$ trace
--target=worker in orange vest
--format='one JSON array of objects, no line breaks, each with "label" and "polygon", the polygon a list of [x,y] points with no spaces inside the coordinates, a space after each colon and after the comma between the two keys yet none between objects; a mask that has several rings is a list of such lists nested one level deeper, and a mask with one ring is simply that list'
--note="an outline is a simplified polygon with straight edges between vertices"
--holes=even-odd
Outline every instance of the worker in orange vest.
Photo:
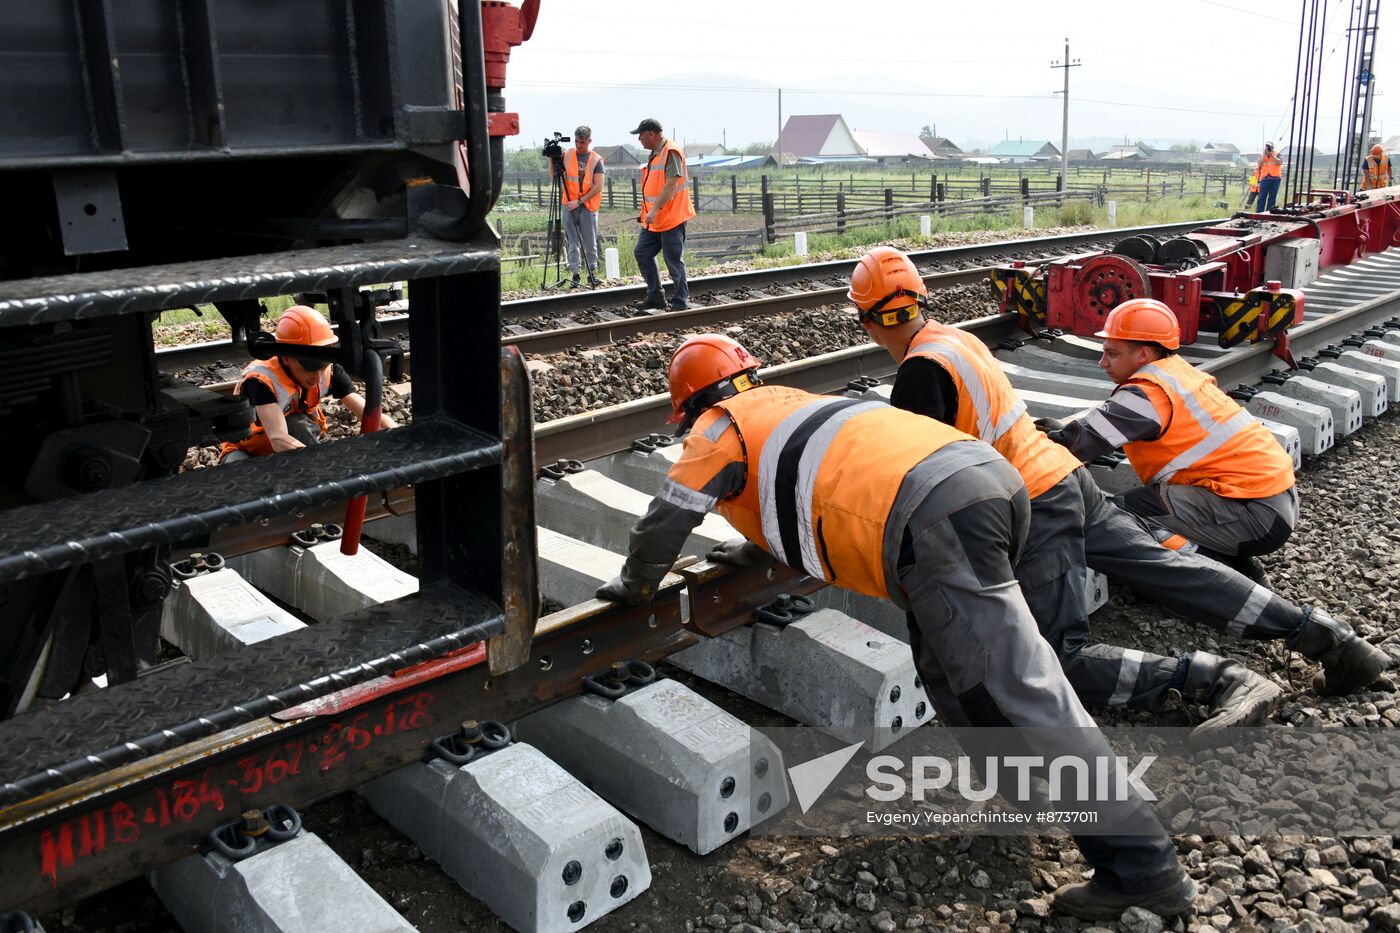
[{"label": "worker in orange vest", "polygon": [[1363,163],[1363,174],[1361,188],[1367,190],[1388,187],[1391,183],[1391,170],[1388,155],[1380,144],[1374,144],[1370,153]]},{"label": "worker in orange vest", "polygon": [[1208,559],[1164,548],[1144,525],[1107,499],[1078,459],[1037,430],[1018,394],[988,349],[967,331],[923,318],[928,306],[926,285],[912,261],[896,248],[878,246],[861,258],[852,274],[849,293],[868,335],[900,364],[889,402],[896,407],[927,416],[992,444],[1021,475],[1031,500],[1029,535],[1016,568],[1018,582],[1042,635],[1056,651],[1067,676],[1084,703],[1158,710],[1172,692],[1204,697],[1211,713],[1192,735],[1194,745],[1212,742],[1224,729],[1264,722],[1282,698],[1278,687],[1236,661],[1198,650],[1173,658],[1092,641],[1085,604],[1086,566],[1104,573],[1186,615],[1226,631],[1247,605],[1264,604],[1242,633],[1251,638],[1282,638],[1299,628],[1306,613],[1264,590],[1234,571]]},{"label": "worker in orange vest", "polygon": [[[1121,447],[1144,485],[1115,498],[1127,509],[1158,529],[1167,543],[1190,547],[1226,563],[1252,570],[1252,557],[1278,549],[1291,534],[1298,517],[1298,500],[1291,460],[1265,427],[1218,388],[1214,379],[1179,357],[1179,322],[1167,306],[1153,299],[1130,299],[1111,311],[1099,336],[1105,338],[1100,366],[1118,386],[1108,400],[1079,420],[1052,429],[1048,435],[1085,463]],[[1355,635],[1348,625],[1313,609],[1302,627],[1287,638],[1289,646],[1324,665],[1318,690],[1329,693],[1349,692],[1371,684],[1389,665],[1387,655]],[[1249,625],[1264,606],[1262,592],[1229,629]]]},{"label": "worker in orange vest", "polygon": [[581,267],[586,265],[589,285],[594,288],[601,284],[596,274],[598,264],[597,245],[598,214],[603,194],[605,167],[603,158],[591,148],[591,128],[581,124],[574,132],[575,145],[565,154],[562,191],[567,264],[571,275],[571,287],[579,288]]},{"label": "worker in orange vest", "polygon": [[[648,603],[694,528],[715,509],[745,537],[712,550],[710,558],[740,565],[776,559],[813,577],[876,598],[889,598],[910,614],[909,632],[916,665],[941,719],[953,727],[1012,726],[1048,762],[1071,740],[1099,749],[1105,744],[1035,625],[1011,570],[1025,538],[1029,504],[1021,477],[992,447],[941,423],[884,405],[762,384],[756,359],[731,338],[713,334],[688,337],[671,357],[668,378],[675,422],[689,432],[682,454],[633,532],[622,574],[598,590],[598,597],[636,605]],[[1187,910],[1196,892],[1160,825],[1140,797],[1083,804],[1111,833],[1075,837],[1088,862],[1096,868],[1092,881],[1062,887],[1054,896],[1057,910],[1088,919],[1114,918],[1133,905],[1171,916]],[[969,727],[958,738],[972,745],[995,741],[995,734]],[[1006,782],[994,762],[999,790],[1021,805]]]},{"label": "worker in orange vest", "polygon": [[[307,358],[281,356],[266,360],[254,360],[246,366],[233,391],[254,407],[255,418],[250,427],[250,436],[239,442],[223,442],[220,462],[227,464],[320,443],[328,426],[322,404],[326,397],[335,397],[358,419],[363,420],[365,402],[347,372],[338,364]],[[278,319],[275,334],[278,343],[328,347],[337,340],[327,320],[314,308],[298,305],[290,307]],[[396,425],[388,415],[381,415],[381,428],[392,428]]]},{"label": "worker in orange vest", "polygon": [[1255,175],[1259,181],[1257,211],[1261,213],[1274,209],[1281,180],[1282,160],[1275,151],[1272,143],[1266,143],[1264,149],[1255,167]]},{"label": "worker in orange vest", "polygon": [[1249,210],[1253,206],[1259,191],[1259,178],[1256,172],[1252,172],[1248,178],[1248,195],[1244,207],[1245,210]]},{"label": "worker in orange vest", "polygon": [[651,153],[642,169],[642,200],[639,219],[642,226],[634,250],[636,261],[646,281],[647,295],[638,310],[665,310],[667,305],[656,261],[657,254],[662,255],[671,277],[673,288],[669,306],[670,310],[684,310],[689,307],[687,275],[683,255],[686,236],[686,223],[695,213],[690,197],[685,155],[678,145],[663,136],[661,123],[651,117],[641,121],[632,133],[638,135],[640,144]]}]

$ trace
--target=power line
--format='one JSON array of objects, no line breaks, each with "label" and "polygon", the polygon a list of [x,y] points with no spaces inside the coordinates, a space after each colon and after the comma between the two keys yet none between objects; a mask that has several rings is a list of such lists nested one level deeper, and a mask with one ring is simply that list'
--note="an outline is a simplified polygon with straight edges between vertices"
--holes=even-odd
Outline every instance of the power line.
[{"label": "power line", "polygon": [[[566,88],[665,90],[772,94],[777,87],[668,84],[629,82],[576,82],[519,80],[511,82],[515,86]],[[882,90],[795,88],[784,86],[784,93],[841,96],[906,97],[927,98],[1008,100],[1053,100],[1053,94],[986,94]],[[1225,116],[1273,117],[1276,113],[1198,109],[1148,104],[1138,101],[1117,101],[1080,97],[1080,101],[1107,106]]]},{"label": "power line", "polygon": [[1286,24],[1290,26],[1296,25],[1295,21],[1235,6],[1215,0],[1199,0],[1199,2],[1245,14],[1253,17],[1270,20]]},{"label": "power line", "polygon": [[[1029,58],[1007,59],[932,59],[926,56],[917,58],[892,58],[880,56],[879,63],[914,64],[929,66],[949,64],[1012,64],[1033,63],[1040,60]],[[634,50],[617,49],[573,48],[555,48],[531,45],[531,52],[541,52],[551,55],[575,55],[593,57],[600,55],[628,56],[634,54]],[[766,53],[761,55],[764,62],[779,61],[821,64],[831,62],[870,64],[870,57],[839,58],[826,55],[810,56],[779,56]],[[677,52],[667,51],[666,58],[720,59],[752,61],[756,56],[750,54],[721,54],[705,52]]]}]

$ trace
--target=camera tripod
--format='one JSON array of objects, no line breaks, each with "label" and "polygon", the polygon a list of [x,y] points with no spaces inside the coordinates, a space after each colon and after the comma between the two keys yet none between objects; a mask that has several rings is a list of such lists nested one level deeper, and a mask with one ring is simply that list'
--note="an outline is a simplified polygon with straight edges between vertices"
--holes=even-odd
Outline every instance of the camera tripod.
[{"label": "camera tripod", "polygon": [[[547,233],[541,284],[541,290],[557,288],[564,283],[564,273],[562,263],[563,245],[563,188],[564,166],[563,153],[556,141],[546,145],[545,152],[551,171],[550,197],[546,229]],[[555,272],[555,281],[547,285],[551,262]]]}]

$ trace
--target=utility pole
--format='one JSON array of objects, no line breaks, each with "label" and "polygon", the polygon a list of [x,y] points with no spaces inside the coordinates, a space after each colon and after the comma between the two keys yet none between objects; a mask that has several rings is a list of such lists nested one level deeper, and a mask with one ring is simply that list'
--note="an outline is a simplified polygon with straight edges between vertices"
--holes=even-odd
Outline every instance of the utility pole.
[{"label": "utility pole", "polygon": [[1067,175],[1068,144],[1069,102],[1069,69],[1082,65],[1080,60],[1070,58],[1070,50],[1069,41],[1066,36],[1064,58],[1062,62],[1052,61],[1051,67],[1063,69],[1063,92],[1062,142],[1061,151],[1059,182],[1059,191],[1066,191]]},{"label": "utility pole", "polygon": [[783,120],[782,115],[782,89],[778,88],[777,92],[778,116],[778,124],[777,139],[775,145],[777,152],[776,162],[778,167],[781,168],[783,164],[782,137]]}]

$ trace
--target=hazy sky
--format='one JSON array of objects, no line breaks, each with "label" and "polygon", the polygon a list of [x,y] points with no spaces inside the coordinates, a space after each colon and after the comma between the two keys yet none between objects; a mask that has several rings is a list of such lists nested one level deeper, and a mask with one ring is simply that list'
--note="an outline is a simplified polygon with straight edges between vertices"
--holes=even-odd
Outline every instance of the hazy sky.
[{"label": "hazy sky", "polygon": [[[598,144],[622,143],[641,116],[655,116],[681,141],[744,144],[777,136],[777,87],[783,87],[783,114],[841,112],[854,130],[916,131],[927,123],[965,148],[990,144],[1006,136],[1060,140],[1062,72],[1049,64],[1063,57],[1065,35],[1082,65],[1071,70],[1070,144],[1091,138],[1226,141],[1256,152],[1265,138],[1280,142],[1287,134],[1302,3],[1291,0],[1182,0],[1152,4],[1010,0],[983,3],[900,0],[769,2],[730,0],[664,4],[634,0],[545,0],[533,39],[512,54],[507,91],[508,108],[522,113],[522,142],[536,143],[547,131],[571,132],[576,123],[590,123]],[[1347,19],[1353,0],[1325,0],[1328,18],[1317,146],[1331,152],[1336,146]],[[1381,19],[1375,69],[1380,81],[1372,129],[1390,135],[1400,133],[1400,59]]]}]

